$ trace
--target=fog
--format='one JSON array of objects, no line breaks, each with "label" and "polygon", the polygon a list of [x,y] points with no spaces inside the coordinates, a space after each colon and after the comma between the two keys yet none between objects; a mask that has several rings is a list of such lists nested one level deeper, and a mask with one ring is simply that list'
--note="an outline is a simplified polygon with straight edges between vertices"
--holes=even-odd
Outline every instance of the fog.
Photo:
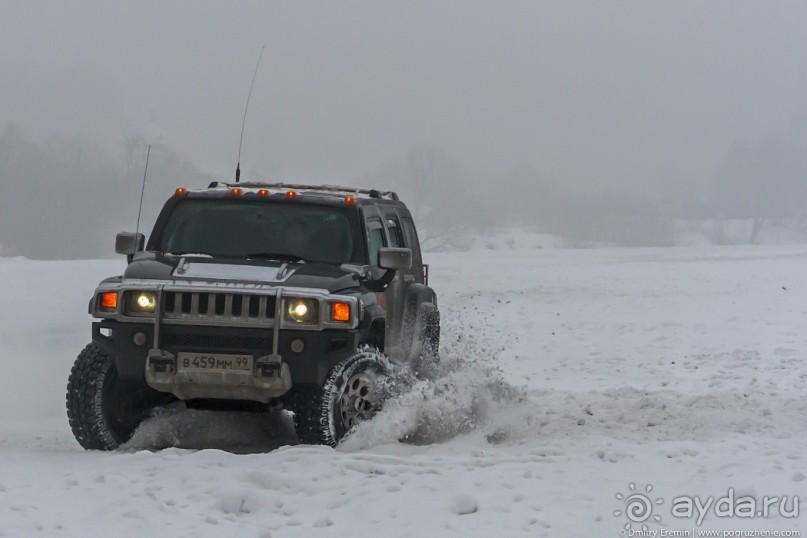
[{"label": "fog", "polygon": [[[506,223],[578,240],[569,244],[673,245],[682,227],[697,227],[712,242],[733,242],[725,226],[746,226],[742,241],[757,242],[761,228],[772,223],[803,235],[807,187],[807,6],[804,2],[542,2],[526,1],[170,2],[145,1],[116,3],[77,0],[73,2],[0,2],[0,253],[44,257],[96,256],[108,253],[115,231],[134,228],[146,146],[158,155],[150,172],[144,221],[149,228],[163,198],[177,186],[197,186],[234,175],[244,103],[259,51],[266,46],[249,109],[242,154],[242,178],[388,186],[401,190],[434,237]],[[423,181],[424,165],[435,181]],[[641,228],[646,237],[623,233]]]}]

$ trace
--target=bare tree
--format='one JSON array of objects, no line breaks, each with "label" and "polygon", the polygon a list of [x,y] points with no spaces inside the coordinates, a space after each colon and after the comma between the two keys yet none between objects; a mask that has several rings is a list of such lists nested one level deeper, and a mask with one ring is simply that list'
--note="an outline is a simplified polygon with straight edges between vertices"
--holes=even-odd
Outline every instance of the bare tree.
[{"label": "bare tree", "polygon": [[783,217],[804,217],[807,209],[807,154],[807,137],[804,132],[794,131],[786,135],[774,136],[752,142],[738,142],[731,148],[716,177],[713,187],[713,204],[718,214],[728,218],[750,219],[751,224],[747,243],[756,243],[759,234],[766,226],[781,222]]},{"label": "bare tree", "polygon": [[[124,147],[132,151],[110,153],[91,141],[80,137],[54,137],[45,144],[27,141],[20,129],[10,125],[0,133],[0,184],[0,255],[17,254],[33,258],[71,258],[110,255],[115,232],[134,227],[142,177],[141,157],[145,159],[145,148],[135,143],[138,137],[127,137]],[[194,166],[165,143],[151,150],[153,160],[149,168],[149,184],[143,214],[144,230],[147,230],[163,203],[179,182],[188,187],[204,184],[206,179]]]},{"label": "bare tree", "polygon": [[131,177],[141,154],[145,152],[148,144],[143,137],[135,135],[128,135],[123,138],[122,144],[124,152],[125,172],[127,178]]},{"label": "bare tree", "polygon": [[425,249],[438,250],[453,245],[458,241],[464,228],[468,225],[474,213],[468,205],[472,199],[468,194],[467,179],[460,167],[443,151],[433,146],[418,146],[411,149],[405,157],[374,176],[371,181],[385,187],[397,191],[405,200],[417,224],[422,245]]}]

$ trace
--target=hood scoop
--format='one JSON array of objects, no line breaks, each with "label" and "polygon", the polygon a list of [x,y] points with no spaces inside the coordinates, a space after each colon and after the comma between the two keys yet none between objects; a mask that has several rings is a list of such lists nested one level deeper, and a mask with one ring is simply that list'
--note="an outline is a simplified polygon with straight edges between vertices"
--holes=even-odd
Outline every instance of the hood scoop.
[{"label": "hood scoop", "polygon": [[177,277],[206,280],[207,279],[228,279],[263,282],[284,280],[290,276],[291,272],[285,263],[279,267],[272,266],[254,265],[224,264],[204,262],[193,262],[183,256],[171,275]]}]

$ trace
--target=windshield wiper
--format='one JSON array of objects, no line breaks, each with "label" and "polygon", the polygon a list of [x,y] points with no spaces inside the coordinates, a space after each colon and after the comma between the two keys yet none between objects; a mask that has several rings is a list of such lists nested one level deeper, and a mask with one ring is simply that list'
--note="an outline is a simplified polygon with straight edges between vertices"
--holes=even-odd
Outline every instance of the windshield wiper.
[{"label": "windshield wiper", "polygon": [[196,250],[189,252],[178,252],[180,253],[167,252],[163,254],[167,256],[180,257],[216,257],[216,255],[212,253],[203,251]]},{"label": "windshield wiper", "polygon": [[279,253],[261,252],[259,253],[251,253],[246,255],[246,258],[253,259],[274,260],[295,263],[299,262],[306,263],[305,259],[297,255],[284,253]]}]

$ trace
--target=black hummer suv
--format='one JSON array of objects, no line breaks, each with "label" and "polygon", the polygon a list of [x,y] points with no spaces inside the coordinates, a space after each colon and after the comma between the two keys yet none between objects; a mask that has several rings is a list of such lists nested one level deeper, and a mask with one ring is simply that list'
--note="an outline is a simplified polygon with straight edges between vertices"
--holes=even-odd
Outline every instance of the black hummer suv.
[{"label": "black hummer suv", "polygon": [[215,182],[203,190],[178,189],[162,209],[146,247],[143,234],[122,233],[117,236],[116,251],[129,257],[124,274],[101,281],[91,301],[92,342],[80,353],[72,369],[67,388],[67,414],[74,436],[85,449],[111,450],[126,442],[152,410],[182,400],[187,407],[214,409],[269,409],[281,406],[293,412],[300,442],[334,445],[359,422],[370,418],[382,405],[391,372],[407,371],[417,376],[434,364],[439,341],[439,317],[436,295],[428,285],[428,266],[423,264],[413,217],[395,193],[342,187],[252,183],[231,184]]}]

